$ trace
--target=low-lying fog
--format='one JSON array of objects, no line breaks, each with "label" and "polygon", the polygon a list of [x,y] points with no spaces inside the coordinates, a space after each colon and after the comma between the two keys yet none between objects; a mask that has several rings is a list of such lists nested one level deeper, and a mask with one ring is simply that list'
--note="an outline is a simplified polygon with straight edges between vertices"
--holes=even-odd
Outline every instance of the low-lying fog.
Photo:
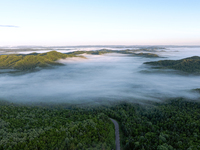
[{"label": "low-lying fog", "polygon": [[200,57],[200,48],[167,48],[164,53],[160,50],[154,53],[167,58],[154,58],[132,57],[130,55],[120,54],[90,55],[83,55],[89,59],[76,58],[72,58],[59,61],[67,65],[63,66],[57,66],[53,69],[45,69],[38,71],[19,75],[3,73],[0,74],[0,99],[9,100],[15,102],[56,102],[79,103],[88,103],[96,104],[119,100],[128,100],[136,102],[143,102],[149,100],[158,101],[172,97],[184,97],[194,99],[196,99],[200,97],[199,93],[192,92],[191,89],[200,88],[200,76],[188,75],[184,75],[172,70],[158,70],[152,69],[148,66],[143,64],[143,62],[151,61],[155,61],[163,59],[178,59],[196,55]]}]

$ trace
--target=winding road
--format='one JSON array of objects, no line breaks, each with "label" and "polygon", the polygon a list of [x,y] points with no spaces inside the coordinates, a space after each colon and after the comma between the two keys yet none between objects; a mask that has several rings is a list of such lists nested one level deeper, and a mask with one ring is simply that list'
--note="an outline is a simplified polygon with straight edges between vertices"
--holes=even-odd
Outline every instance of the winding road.
[{"label": "winding road", "polygon": [[115,138],[116,150],[120,150],[120,141],[119,130],[119,126],[116,120],[115,120],[111,118],[109,119],[114,123],[115,129]]}]

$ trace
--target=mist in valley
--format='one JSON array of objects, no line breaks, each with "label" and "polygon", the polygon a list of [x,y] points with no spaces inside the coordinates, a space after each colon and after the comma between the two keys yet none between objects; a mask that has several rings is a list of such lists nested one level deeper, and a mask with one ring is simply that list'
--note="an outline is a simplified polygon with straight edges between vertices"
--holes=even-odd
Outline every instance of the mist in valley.
[{"label": "mist in valley", "polygon": [[[169,98],[178,97],[182,97],[194,100],[198,99],[200,95],[192,91],[191,89],[200,88],[200,76],[196,75],[183,74],[177,71],[172,70],[154,69],[147,65],[143,64],[144,62],[168,59],[180,59],[196,55],[200,57],[200,48],[179,47],[177,48],[168,48],[151,52],[162,56],[157,58],[135,57],[125,54],[112,53],[101,55],[94,55],[82,54],[88,59],[80,58],[68,58],[58,61],[66,65],[62,66],[56,66],[52,69],[45,69],[28,73],[4,73],[3,70],[0,74],[0,99],[13,102],[30,103],[36,103],[40,102],[49,103],[51,102],[56,103],[91,104],[105,104],[110,102],[123,101],[129,101],[139,103],[144,103],[148,101],[157,101],[159,102]],[[66,54],[66,49],[62,51]],[[70,53],[73,50],[69,50]]]}]

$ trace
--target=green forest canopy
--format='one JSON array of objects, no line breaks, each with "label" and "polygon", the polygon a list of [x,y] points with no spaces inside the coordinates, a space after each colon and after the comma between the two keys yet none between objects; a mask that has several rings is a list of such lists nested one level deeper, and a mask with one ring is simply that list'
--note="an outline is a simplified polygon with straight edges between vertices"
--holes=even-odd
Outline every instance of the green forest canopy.
[{"label": "green forest canopy", "polygon": [[144,149],[153,150],[181,150],[185,149],[192,150],[200,150],[200,102],[185,100],[181,98],[176,99],[171,99],[161,103],[157,103],[151,102],[150,105],[142,105],[124,102],[112,104],[112,106],[80,107],[73,105],[61,105],[64,107],[54,106],[28,106],[12,104],[0,104],[0,150],[7,149],[17,150],[20,149],[58,149],[62,150],[67,149],[71,150],[80,149],[114,149],[114,126],[108,117],[116,119],[119,123],[122,133],[120,139],[121,140],[123,149],[128,150],[133,149],[140,150]]},{"label": "green forest canopy", "polygon": [[106,114],[88,111],[80,108],[73,108],[66,109],[62,108],[34,107],[26,106],[4,105],[0,104],[0,150],[20,150],[18,149],[29,150],[41,149],[48,150],[57,150],[55,149],[64,150],[87,149],[91,150],[100,149],[105,149],[110,150],[115,147],[115,141],[114,126]]},{"label": "green forest canopy", "polygon": [[194,57],[190,57],[178,60],[164,60],[156,61],[146,62],[143,64],[147,64],[155,66],[160,66],[157,68],[160,68],[167,69],[165,68],[179,70],[184,72],[193,73],[200,73],[200,57],[196,56],[192,56]]}]

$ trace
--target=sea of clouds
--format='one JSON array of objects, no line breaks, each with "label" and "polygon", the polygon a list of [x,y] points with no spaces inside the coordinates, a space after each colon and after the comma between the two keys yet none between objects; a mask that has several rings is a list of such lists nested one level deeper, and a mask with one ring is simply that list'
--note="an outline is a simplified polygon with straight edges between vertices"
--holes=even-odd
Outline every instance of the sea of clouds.
[{"label": "sea of clouds", "polygon": [[[172,48],[168,47],[168,48],[153,52],[163,57],[155,58],[133,57],[129,55],[112,53],[111,54],[97,55],[83,55],[88,59],[80,58],[69,58],[62,60],[58,60],[66,65],[62,66],[57,66],[52,69],[43,69],[39,71],[21,74],[6,73],[2,72],[0,74],[0,99],[8,100],[14,102],[21,102],[30,103],[38,102],[73,103],[80,104],[84,103],[100,104],[115,101],[123,101],[123,100],[135,102],[156,101],[160,101],[174,97],[183,97],[195,100],[199,99],[200,95],[190,90],[197,88],[200,88],[200,76],[196,75],[181,74],[181,73],[173,70],[153,69],[149,66],[142,63],[149,61],[154,61],[166,59],[180,59],[196,55],[196,56],[200,56],[200,47],[190,48],[192,47],[178,47]],[[78,50],[97,50],[93,48],[80,48],[79,46]],[[60,49],[59,52],[65,53],[73,50],[66,50]],[[39,50],[40,52],[44,52],[44,50]],[[26,50],[24,53],[29,54]]]}]

